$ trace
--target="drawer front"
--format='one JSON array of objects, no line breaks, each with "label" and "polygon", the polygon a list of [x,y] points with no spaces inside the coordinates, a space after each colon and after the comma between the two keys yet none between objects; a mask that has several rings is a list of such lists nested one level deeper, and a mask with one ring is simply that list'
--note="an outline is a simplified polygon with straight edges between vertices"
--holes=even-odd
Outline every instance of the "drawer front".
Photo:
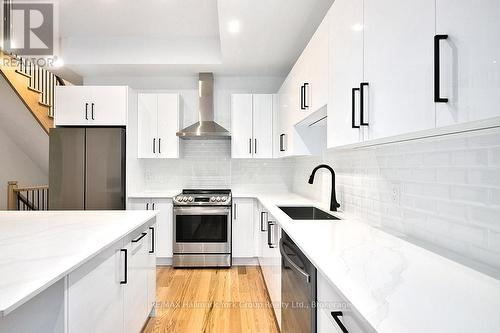
[{"label": "drawer front", "polygon": [[318,307],[318,333],[328,332],[332,332],[332,328],[336,328],[333,332],[345,333],[343,332],[356,333],[369,333],[376,332],[366,321],[350,303],[335,287],[331,285],[327,279],[322,274],[318,273],[317,289]]}]

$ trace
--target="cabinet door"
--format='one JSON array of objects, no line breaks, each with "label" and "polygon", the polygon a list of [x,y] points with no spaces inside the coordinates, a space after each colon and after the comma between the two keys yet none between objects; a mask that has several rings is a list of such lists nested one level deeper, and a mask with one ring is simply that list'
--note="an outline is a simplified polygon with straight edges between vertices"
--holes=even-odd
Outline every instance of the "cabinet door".
[{"label": "cabinet door", "polygon": [[329,48],[330,52],[329,57],[330,68],[329,73],[329,96],[327,126],[328,126],[327,141],[328,148],[357,143],[362,140],[362,133],[360,129],[352,127],[353,107],[355,107],[355,113],[356,125],[359,125],[359,104],[355,102],[359,100],[359,91],[354,91],[354,101],[353,100],[353,88],[358,88],[363,79],[363,0],[336,0],[331,7],[329,14]]},{"label": "cabinet door", "polygon": [[153,208],[151,208],[152,206],[151,199],[147,198],[135,198],[129,200],[129,204],[128,209],[133,210],[148,210]]},{"label": "cabinet door", "polygon": [[119,250],[123,247],[123,242],[118,242],[108,249],[100,253],[94,258],[73,272],[68,275],[68,301],[67,305],[68,317],[68,331],[73,333],[100,332],[104,333],[111,332],[123,332],[123,326],[124,317],[123,306],[123,285],[119,283],[124,279],[124,254]]},{"label": "cabinet door", "polygon": [[273,94],[257,94],[253,96],[253,158],[273,158]]},{"label": "cabinet door", "polygon": [[448,98],[448,103],[436,103],[436,110],[437,126],[441,126],[500,116],[498,106],[500,102],[500,96],[499,92],[500,82],[500,28],[499,20],[500,14],[500,2],[496,0],[479,0],[475,1],[457,0],[436,0],[436,34],[448,34],[448,39],[441,41],[440,48],[441,79],[440,92],[441,98]]},{"label": "cabinet door", "polygon": [[231,98],[231,144],[232,158],[252,158],[253,154],[252,111],[252,94],[233,94]]},{"label": "cabinet door", "polygon": [[134,234],[134,239],[125,246],[127,250],[128,262],[127,282],[124,289],[124,332],[136,333],[140,332],[148,315],[148,301],[147,278],[148,245],[147,236],[142,237],[140,232]]},{"label": "cabinet door", "polygon": [[[435,124],[435,106],[433,100],[433,45],[435,10],[435,0],[379,0],[377,1],[364,1],[364,81],[368,82],[369,86],[363,87],[364,103],[364,120],[370,125],[362,127],[366,134],[364,139],[374,139],[434,128]],[[331,80],[335,84],[336,76]]]},{"label": "cabinet door", "polygon": [[157,121],[157,133],[158,147],[157,145],[158,152],[157,156],[160,158],[179,158],[179,138],[175,135],[179,130],[179,94],[158,94],[157,100],[158,100],[157,104],[158,108],[157,112],[158,116]]},{"label": "cabinet door", "polygon": [[[271,288],[268,288],[270,294],[271,300],[275,305],[274,310],[278,323],[281,329],[281,274],[281,254],[279,248],[279,242],[281,235],[281,229],[278,224],[275,222],[270,229],[272,234],[271,240],[272,246],[270,249],[271,283],[270,282]],[[274,218],[270,217],[272,221],[276,220]]]},{"label": "cabinet door", "polygon": [[155,158],[157,150],[157,118],[158,120],[157,111],[157,94],[142,94],[138,94],[138,158]]},{"label": "cabinet door", "polygon": [[91,110],[90,124],[96,126],[125,126],[127,123],[128,88],[128,87],[123,86],[96,86],[91,87],[92,91]]},{"label": "cabinet door", "polygon": [[156,220],[156,239],[157,257],[162,258],[172,258],[173,250],[172,246],[173,236],[173,203],[171,199],[163,198],[156,198],[151,200],[154,205],[150,208],[159,211]]},{"label": "cabinet door", "polygon": [[306,74],[305,83],[308,83],[305,90],[305,103],[308,108],[309,112],[313,112],[328,104],[328,54],[328,42],[329,16],[327,14],[309,42],[304,52],[306,59]]},{"label": "cabinet door", "polygon": [[232,238],[232,253],[233,257],[254,257],[254,208],[252,199],[233,199],[233,205]]},{"label": "cabinet door", "polygon": [[70,126],[74,125],[87,126],[91,117],[91,108],[92,90],[90,87],[82,86],[57,86],[55,92],[55,126]]},{"label": "cabinet door", "polygon": [[[157,249],[156,242],[156,236],[157,234],[156,223],[148,228],[148,248],[147,273],[147,302],[148,306],[147,309],[148,313],[155,309],[156,299],[156,253]],[[153,311],[153,315],[155,314]]]}]

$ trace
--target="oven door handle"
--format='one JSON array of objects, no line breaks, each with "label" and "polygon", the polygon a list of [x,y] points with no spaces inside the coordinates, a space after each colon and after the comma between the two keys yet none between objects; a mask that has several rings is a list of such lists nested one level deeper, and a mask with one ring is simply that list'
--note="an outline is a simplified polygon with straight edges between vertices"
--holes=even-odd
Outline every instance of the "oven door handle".
[{"label": "oven door handle", "polygon": [[174,213],[177,215],[197,215],[201,214],[206,215],[210,215],[223,214],[225,215],[230,213],[230,208],[228,207],[211,207],[201,206],[197,206],[195,207],[174,207]]},{"label": "oven door handle", "polygon": [[283,238],[281,238],[279,244],[279,246],[280,252],[283,258],[290,266],[290,267],[301,275],[306,279],[307,283],[311,283],[311,276],[292,261],[288,255],[284,250],[284,242]]}]

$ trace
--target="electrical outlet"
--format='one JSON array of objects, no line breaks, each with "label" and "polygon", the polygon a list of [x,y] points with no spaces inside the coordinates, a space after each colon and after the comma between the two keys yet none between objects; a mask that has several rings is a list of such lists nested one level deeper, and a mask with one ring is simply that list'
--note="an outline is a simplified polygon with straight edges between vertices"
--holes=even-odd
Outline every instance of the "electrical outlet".
[{"label": "electrical outlet", "polygon": [[392,186],[391,193],[392,197],[392,201],[393,203],[398,205],[400,204],[401,188],[400,184],[398,183],[393,183]]}]

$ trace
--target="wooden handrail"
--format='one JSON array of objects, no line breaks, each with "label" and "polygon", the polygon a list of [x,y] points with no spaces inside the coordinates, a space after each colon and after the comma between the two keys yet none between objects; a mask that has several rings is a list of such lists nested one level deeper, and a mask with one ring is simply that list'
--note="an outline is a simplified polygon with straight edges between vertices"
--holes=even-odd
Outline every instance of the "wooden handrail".
[{"label": "wooden handrail", "polygon": [[40,185],[38,186],[34,186],[18,187],[13,190],[16,192],[28,191],[33,190],[41,190],[50,188],[47,186],[49,185]]},{"label": "wooden handrail", "polygon": [[[33,202],[30,202],[29,197],[29,191],[47,191],[41,194],[44,200],[48,200],[47,196],[49,187],[48,185],[26,186],[20,187],[17,181],[9,181],[7,191],[7,210],[18,210],[19,201],[32,210],[47,209],[46,201],[41,200],[41,204],[39,195],[35,198],[38,200],[34,200],[35,196],[32,192]],[[27,193],[26,197],[22,195],[22,191]],[[35,205],[35,202],[39,204]]]}]

